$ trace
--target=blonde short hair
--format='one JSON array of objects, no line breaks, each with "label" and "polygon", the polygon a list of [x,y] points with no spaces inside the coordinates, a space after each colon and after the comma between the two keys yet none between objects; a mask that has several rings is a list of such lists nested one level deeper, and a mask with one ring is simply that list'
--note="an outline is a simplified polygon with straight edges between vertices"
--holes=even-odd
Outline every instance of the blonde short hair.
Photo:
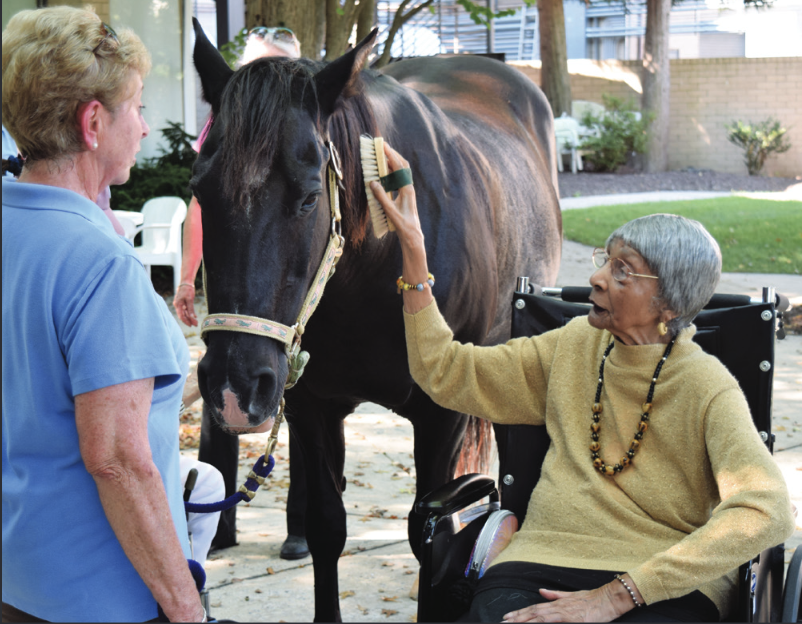
[{"label": "blonde short hair", "polygon": [[136,72],[144,79],[151,67],[150,55],[137,35],[127,28],[116,31],[116,38],[109,36],[99,17],[91,11],[64,6],[22,11],[12,17],[2,35],[2,121],[16,141],[21,153],[30,160],[55,160],[85,150],[77,122],[77,112],[81,104],[97,100],[113,113],[122,101],[131,96],[132,72]]}]

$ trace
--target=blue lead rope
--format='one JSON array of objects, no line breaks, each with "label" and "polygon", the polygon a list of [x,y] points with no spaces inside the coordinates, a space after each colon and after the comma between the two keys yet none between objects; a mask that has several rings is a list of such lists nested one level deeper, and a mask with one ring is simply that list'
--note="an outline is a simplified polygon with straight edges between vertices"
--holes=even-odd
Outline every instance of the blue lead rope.
[{"label": "blue lead rope", "polygon": [[256,462],[244,485],[236,493],[221,501],[205,504],[184,502],[185,511],[195,513],[210,513],[230,509],[240,502],[245,501],[250,501],[254,496],[260,484],[264,483],[265,478],[270,474],[275,464],[273,456],[269,454],[267,464],[263,454]]}]

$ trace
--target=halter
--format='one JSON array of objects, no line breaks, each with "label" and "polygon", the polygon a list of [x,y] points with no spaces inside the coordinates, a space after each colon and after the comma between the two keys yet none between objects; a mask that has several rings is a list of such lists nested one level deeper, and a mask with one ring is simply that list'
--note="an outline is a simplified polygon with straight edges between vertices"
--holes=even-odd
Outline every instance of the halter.
[{"label": "halter", "polygon": [[[328,184],[332,221],[328,244],[319,267],[302,306],[296,323],[290,326],[258,317],[234,314],[213,314],[206,316],[201,325],[201,339],[208,331],[235,331],[267,337],[284,343],[290,371],[284,390],[291,388],[298,381],[309,358],[309,353],[300,350],[301,339],[309,319],[321,300],[326,283],[335,272],[335,268],[342,254],[345,240],[341,233],[341,218],[338,189],[342,184],[343,177],[338,154],[332,142],[327,140],[326,145],[329,151],[328,174]],[[279,427],[283,414],[284,400],[282,398],[275,428]],[[267,456],[271,453],[276,442],[269,442]],[[206,271],[203,267],[204,292],[206,292]]]}]

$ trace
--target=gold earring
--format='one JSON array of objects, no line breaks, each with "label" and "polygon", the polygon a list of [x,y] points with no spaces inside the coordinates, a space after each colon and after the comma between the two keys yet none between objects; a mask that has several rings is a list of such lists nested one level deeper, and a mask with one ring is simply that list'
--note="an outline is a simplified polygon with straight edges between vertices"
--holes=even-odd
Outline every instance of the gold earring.
[{"label": "gold earring", "polygon": [[657,327],[658,331],[661,336],[665,336],[668,332],[668,329],[665,323],[665,322],[660,321],[662,322],[659,322]]}]

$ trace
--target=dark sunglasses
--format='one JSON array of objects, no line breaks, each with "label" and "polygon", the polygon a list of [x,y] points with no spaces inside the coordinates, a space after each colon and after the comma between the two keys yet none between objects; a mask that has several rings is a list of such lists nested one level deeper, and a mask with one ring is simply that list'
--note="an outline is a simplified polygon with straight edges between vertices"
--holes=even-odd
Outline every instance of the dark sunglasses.
[{"label": "dark sunglasses", "polygon": [[101,22],[101,27],[104,33],[105,33],[103,37],[96,47],[92,51],[93,54],[97,53],[97,52],[104,42],[110,37],[114,42],[119,43],[119,40],[115,31],[113,28],[104,22]]},{"label": "dark sunglasses", "polygon": [[253,28],[249,32],[249,36],[254,35],[260,38],[264,39],[269,37],[274,40],[288,42],[295,42],[296,38],[292,30],[285,27],[268,27],[261,26]]}]

